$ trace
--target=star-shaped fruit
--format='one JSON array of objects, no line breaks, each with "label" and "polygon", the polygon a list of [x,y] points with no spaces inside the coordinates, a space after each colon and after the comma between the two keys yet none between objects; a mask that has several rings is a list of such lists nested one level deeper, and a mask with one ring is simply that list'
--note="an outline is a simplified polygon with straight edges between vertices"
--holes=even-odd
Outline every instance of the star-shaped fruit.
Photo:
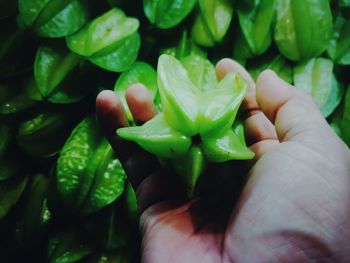
[{"label": "star-shaped fruit", "polygon": [[122,138],[129,141],[134,141],[147,151],[161,158],[173,159],[177,170],[185,179],[187,186],[192,190],[206,162],[222,162],[230,160],[240,160],[253,158],[254,154],[245,144],[243,133],[238,133],[232,128],[240,105],[248,89],[248,83],[237,73],[229,73],[221,81],[217,80],[214,69],[210,62],[204,59],[187,57],[181,62],[169,55],[161,55],[158,62],[158,84],[162,108],[162,112],[141,126],[123,128],[117,129],[117,134]]}]

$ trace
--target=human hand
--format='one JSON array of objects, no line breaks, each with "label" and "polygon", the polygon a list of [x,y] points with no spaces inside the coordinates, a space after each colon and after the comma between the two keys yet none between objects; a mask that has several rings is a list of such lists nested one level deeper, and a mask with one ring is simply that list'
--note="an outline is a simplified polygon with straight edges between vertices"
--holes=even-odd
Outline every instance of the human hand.
[{"label": "human hand", "polygon": [[[142,215],[140,221],[143,238],[142,245],[142,261],[155,263],[160,262],[282,262],[350,262],[350,151],[331,129],[320,113],[317,107],[309,96],[282,81],[272,71],[265,71],[258,78],[255,92],[255,85],[248,73],[239,65],[232,60],[224,59],[217,64],[217,74],[220,79],[227,73],[233,71],[239,72],[249,83],[251,88],[243,104],[243,108],[246,114],[245,127],[250,146],[256,155],[254,162],[246,175],[248,179],[236,203],[227,209],[227,203],[214,202],[210,205],[212,196],[206,198],[201,196],[191,201],[186,200],[182,186],[170,172],[160,170],[156,159],[133,145],[118,138],[115,134],[116,128],[128,125],[122,105],[118,97],[112,91],[104,91],[97,97],[97,112],[102,126],[109,140],[122,161],[129,178],[136,190]],[[135,120],[140,123],[147,121],[157,113],[145,88],[138,84],[131,86],[127,93],[127,100]],[[229,170],[233,177],[241,176],[234,170]],[[233,185],[230,183],[224,186],[234,192]],[[218,171],[216,166],[211,171]]]}]

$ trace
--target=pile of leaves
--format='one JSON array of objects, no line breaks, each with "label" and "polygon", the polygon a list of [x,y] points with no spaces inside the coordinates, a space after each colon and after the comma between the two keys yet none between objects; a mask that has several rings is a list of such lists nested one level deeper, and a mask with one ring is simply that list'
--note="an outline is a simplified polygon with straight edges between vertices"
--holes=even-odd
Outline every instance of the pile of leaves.
[{"label": "pile of leaves", "polygon": [[[133,0],[0,0],[0,248],[3,262],[138,262],[140,241],[138,231],[138,215],[135,194],[128,181],[121,165],[100,130],[94,113],[95,97],[101,90],[110,89],[122,96],[131,83],[142,82],[150,91],[157,105],[159,101],[156,65],[160,55],[168,54],[189,65],[188,70],[195,68],[191,63],[201,57],[204,66],[201,73],[211,75],[212,66],[223,57],[234,58],[247,68],[254,79],[265,69],[272,69],[286,81],[308,92],[313,96],[325,118],[344,141],[350,146],[350,65],[350,0]],[[130,123],[132,118],[128,110]]]}]

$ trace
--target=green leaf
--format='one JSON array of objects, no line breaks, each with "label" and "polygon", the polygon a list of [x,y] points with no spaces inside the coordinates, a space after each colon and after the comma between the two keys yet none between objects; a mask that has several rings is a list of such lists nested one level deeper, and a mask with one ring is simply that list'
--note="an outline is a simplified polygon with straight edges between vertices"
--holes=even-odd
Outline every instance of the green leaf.
[{"label": "green leaf", "polygon": [[8,214],[11,209],[18,201],[21,195],[25,188],[26,184],[28,180],[28,177],[14,177],[16,178],[11,178],[7,180],[0,183],[0,219],[2,219]]},{"label": "green leaf", "polygon": [[239,137],[230,129],[225,131],[221,131],[217,134],[213,134],[208,136],[201,136],[202,140],[201,148],[207,160],[211,162],[222,162],[232,160],[240,160],[251,159],[254,157],[254,153],[242,143]]},{"label": "green leaf", "polygon": [[215,68],[214,67],[210,61],[204,58],[197,56],[187,56],[181,60],[181,62],[187,71],[189,76],[192,81],[197,87],[203,91],[205,91],[216,88],[218,82],[216,76]]},{"label": "green leaf", "polygon": [[109,48],[116,43],[129,37],[135,33],[139,26],[139,21],[136,19],[127,17],[122,10],[115,8],[111,9],[111,10],[96,18],[73,35],[67,37],[67,46],[74,52],[85,57],[90,57],[102,51],[106,48]]},{"label": "green leaf", "polygon": [[320,55],[325,49],[331,36],[332,30],[332,16],[330,8],[330,4],[328,0],[281,0],[276,2],[277,4],[277,20],[274,35],[275,41],[280,52],[289,59],[295,61],[299,61]]},{"label": "green leaf", "polygon": [[297,65],[294,69],[294,82],[295,86],[304,90],[310,94],[315,100],[324,116],[326,117],[330,115],[340,102],[342,96],[342,92],[333,74],[333,64],[330,60],[322,58],[315,58],[303,63]]},{"label": "green leaf", "polygon": [[57,164],[56,174],[57,188],[64,205],[72,211],[70,212],[78,213],[89,214],[97,211],[113,202],[120,196],[123,191],[126,177],[119,161],[114,157],[113,152],[108,143],[99,130],[97,122],[94,116],[91,116],[82,121],[73,131],[64,146],[60,154]]},{"label": "green leaf", "polygon": [[199,0],[200,12],[197,17],[194,23],[192,30],[192,36],[196,43],[205,46],[214,46],[216,43],[220,43],[226,34],[231,23],[232,18],[233,14],[233,3],[229,0]]},{"label": "green leaf", "polygon": [[263,53],[267,50],[270,45],[272,41],[272,32],[271,27],[274,13],[275,9],[275,0],[261,0],[255,2],[254,6],[250,9],[246,10],[247,9],[238,8],[238,14],[240,26],[242,30],[243,34],[250,49],[254,55],[258,55]]},{"label": "green leaf", "polygon": [[185,185],[187,192],[189,196],[193,196],[193,192],[195,188],[198,179],[202,173],[205,167],[205,162],[203,154],[201,148],[197,146],[192,146],[188,152],[184,155],[180,157],[173,160],[173,165],[177,173],[182,179]]},{"label": "green leaf", "polygon": [[336,18],[334,24],[332,37],[327,48],[327,53],[335,63],[343,65],[350,65],[350,20],[348,20],[339,15]]},{"label": "green leaf", "polygon": [[197,1],[198,0],[143,0],[144,10],[146,16],[152,24],[156,25],[158,28],[165,29],[170,28],[175,26],[185,19],[188,14],[190,13]]},{"label": "green leaf", "polygon": [[203,95],[201,101],[202,103],[201,114],[198,120],[199,132],[201,135],[209,132],[216,131],[219,129],[226,129],[232,125],[240,105],[244,98],[249,88],[247,83],[238,73],[229,73],[219,83],[216,88],[206,91]]},{"label": "green leaf", "polygon": [[162,107],[166,121],[176,130],[180,131],[187,136],[192,136],[198,133],[197,119],[200,112],[200,103],[199,99],[200,95],[200,89],[193,84],[186,70],[178,60],[168,55],[162,55],[158,61],[158,85],[161,97]]},{"label": "green leaf", "polygon": [[164,158],[171,158],[185,154],[189,149],[191,145],[191,138],[188,137],[178,132],[171,127],[166,121],[163,114],[159,114],[152,119],[141,126],[135,127],[122,128],[117,130],[117,134],[122,138],[126,140],[133,141],[140,145],[144,149],[149,152],[157,156]]},{"label": "green leaf", "polygon": [[129,121],[133,119],[130,110],[128,106],[125,98],[125,94],[128,88],[133,84],[140,83],[144,85],[150,93],[154,101],[158,91],[157,82],[157,73],[154,68],[150,65],[146,63],[142,62],[135,62],[129,70],[123,72],[119,77],[116,83],[115,82],[114,90],[120,98],[127,113]]}]

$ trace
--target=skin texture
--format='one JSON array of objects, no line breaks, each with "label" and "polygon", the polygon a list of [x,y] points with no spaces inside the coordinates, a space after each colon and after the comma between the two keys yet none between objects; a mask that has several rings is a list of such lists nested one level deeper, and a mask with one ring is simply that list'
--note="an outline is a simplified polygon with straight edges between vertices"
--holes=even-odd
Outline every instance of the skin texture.
[{"label": "skin texture", "polygon": [[[210,188],[199,191],[198,197],[192,200],[186,200],[181,184],[171,171],[160,170],[157,160],[135,146],[121,141],[115,134],[115,129],[126,125],[124,113],[120,101],[113,92],[105,91],[97,97],[97,111],[99,119],[107,137],[121,159],[125,169],[136,191],[141,212],[140,226],[142,234],[142,263],[173,262],[250,262],[350,262],[350,152],[347,146],[338,138],[325,121],[311,97],[284,82],[273,71],[263,71],[255,84],[247,72],[237,63],[229,59],[222,59],[215,68],[219,79],[229,72],[239,72],[249,83],[251,88],[242,105],[246,132],[250,147],[257,155],[251,163],[234,162],[217,167],[209,167],[207,172],[203,177],[210,182]],[[153,117],[157,112],[145,94],[145,88],[138,84],[130,88],[127,95],[127,100],[137,121],[141,123]],[[218,183],[219,171],[228,174],[223,184]]]}]

